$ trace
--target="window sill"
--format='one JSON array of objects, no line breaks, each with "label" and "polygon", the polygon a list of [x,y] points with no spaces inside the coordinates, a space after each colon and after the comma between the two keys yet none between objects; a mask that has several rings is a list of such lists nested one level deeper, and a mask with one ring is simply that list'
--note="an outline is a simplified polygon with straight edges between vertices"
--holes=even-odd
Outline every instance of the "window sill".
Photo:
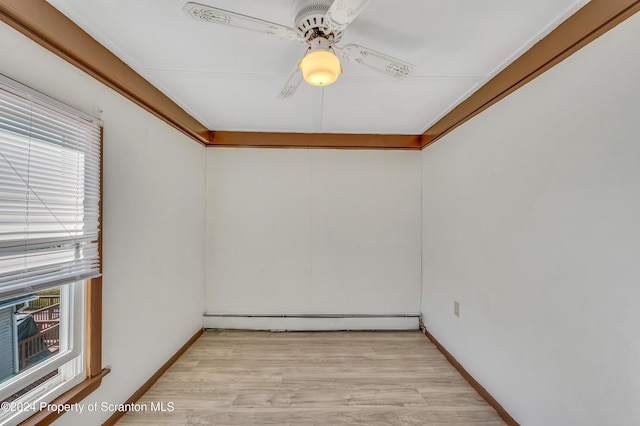
[{"label": "window sill", "polygon": [[[76,403],[82,400],[99,388],[103,377],[107,375],[111,370],[105,367],[100,373],[93,377],[86,379],[82,382],[52,401],[51,404],[59,405]],[[39,411],[21,423],[20,426],[48,425],[52,423],[64,413],[60,413],[53,411]]]}]

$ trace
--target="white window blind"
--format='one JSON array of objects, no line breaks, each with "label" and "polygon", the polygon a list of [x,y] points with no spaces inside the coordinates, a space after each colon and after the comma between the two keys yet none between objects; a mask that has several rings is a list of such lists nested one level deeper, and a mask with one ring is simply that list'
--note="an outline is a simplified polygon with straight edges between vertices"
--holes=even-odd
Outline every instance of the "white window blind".
[{"label": "white window blind", "polygon": [[99,261],[98,246],[99,220],[101,135],[99,121],[0,75],[0,300],[47,287],[99,276]]}]

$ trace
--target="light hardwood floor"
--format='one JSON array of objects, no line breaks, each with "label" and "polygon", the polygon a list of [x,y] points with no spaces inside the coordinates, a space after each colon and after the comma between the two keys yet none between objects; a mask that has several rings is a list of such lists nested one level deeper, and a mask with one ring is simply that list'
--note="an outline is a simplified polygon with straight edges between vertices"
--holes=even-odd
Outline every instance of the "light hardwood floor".
[{"label": "light hardwood floor", "polygon": [[152,403],[164,402],[166,409],[171,402],[175,409],[171,412],[128,412],[117,425],[324,425],[347,424],[380,425],[505,425],[497,414],[468,384],[421,332],[297,332],[290,333],[210,331],[204,333],[138,402],[150,408]]}]

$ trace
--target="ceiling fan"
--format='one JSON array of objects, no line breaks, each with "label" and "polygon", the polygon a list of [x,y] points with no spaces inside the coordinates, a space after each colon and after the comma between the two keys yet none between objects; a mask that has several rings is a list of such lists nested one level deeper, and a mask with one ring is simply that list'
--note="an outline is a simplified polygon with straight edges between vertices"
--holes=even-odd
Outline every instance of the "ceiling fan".
[{"label": "ceiling fan", "polygon": [[334,83],[342,71],[340,59],[354,62],[399,79],[407,78],[413,71],[415,67],[408,63],[390,56],[352,43],[342,47],[335,46],[341,39],[344,31],[363,9],[369,0],[295,0],[293,7],[295,13],[294,28],[289,27],[252,17],[202,4],[191,2],[186,3],[183,9],[186,14],[196,20],[225,25],[260,32],[286,40],[295,40],[307,45],[307,51],[278,94],[279,98],[284,99],[292,97],[303,79],[311,85],[324,86]]}]

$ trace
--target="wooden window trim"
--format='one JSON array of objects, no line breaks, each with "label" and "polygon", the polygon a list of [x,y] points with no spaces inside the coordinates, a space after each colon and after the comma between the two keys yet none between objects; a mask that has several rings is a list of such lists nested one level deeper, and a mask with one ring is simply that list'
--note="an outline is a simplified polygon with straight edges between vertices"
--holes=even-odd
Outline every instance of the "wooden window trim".
[{"label": "wooden window trim", "polygon": [[[49,403],[62,406],[79,402],[100,387],[103,377],[109,373],[110,369],[102,367],[102,276],[87,281],[85,291],[86,295],[85,304],[86,317],[85,322],[86,326],[85,343],[85,371],[86,379]],[[103,193],[103,130],[101,127],[100,142],[100,188],[99,211],[99,229],[98,238],[99,268],[102,274],[102,241],[103,205],[102,201]],[[48,425],[65,413],[63,412],[40,410],[19,424],[23,426]]]},{"label": "wooden window trim", "polygon": [[[99,374],[91,378],[88,378],[51,402],[51,404],[73,404],[82,400],[97,389],[100,385],[104,376],[110,372],[110,369],[103,369]],[[21,423],[20,426],[34,426],[49,425],[65,413],[64,412],[48,411],[39,411]]]}]

